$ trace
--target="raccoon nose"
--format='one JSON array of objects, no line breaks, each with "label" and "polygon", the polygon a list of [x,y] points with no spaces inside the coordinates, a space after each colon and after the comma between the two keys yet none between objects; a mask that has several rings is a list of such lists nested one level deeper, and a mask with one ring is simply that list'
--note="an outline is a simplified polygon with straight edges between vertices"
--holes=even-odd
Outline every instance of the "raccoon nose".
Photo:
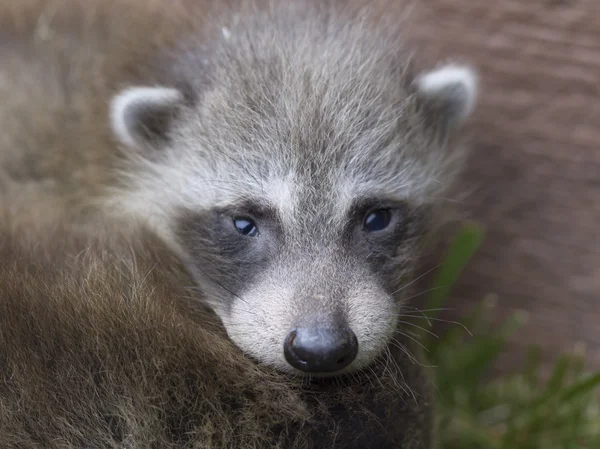
[{"label": "raccoon nose", "polygon": [[356,357],[358,350],[358,342],[354,333],[348,328],[337,329],[333,328],[299,328],[290,332],[284,341],[284,354],[287,361],[296,369],[306,372],[333,372],[341,370],[350,364]]}]

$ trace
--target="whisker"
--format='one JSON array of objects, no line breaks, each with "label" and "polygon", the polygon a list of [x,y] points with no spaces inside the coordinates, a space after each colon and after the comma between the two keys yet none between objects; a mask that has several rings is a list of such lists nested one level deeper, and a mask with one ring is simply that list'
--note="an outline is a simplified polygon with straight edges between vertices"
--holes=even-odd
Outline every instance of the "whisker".
[{"label": "whisker", "polygon": [[222,284],[209,275],[206,271],[199,267],[195,267],[213,282],[213,283],[224,290],[229,293],[237,299],[238,299],[243,302],[246,303],[246,301],[238,295],[231,290],[226,287]]},{"label": "whisker", "polygon": [[[473,334],[463,323],[457,321],[441,319],[440,318],[422,317],[425,319],[429,321],[433,321],[440,322],[457,325],[464,329],[472,338]],[[400,317],[404,316],[408,318],[413,318],[416,316],[414,315],[407,315],[399,314],[396,316]]]},{"label": "whisker", "polygon": [[410,307],[409,305],[408,309],[414,309],[414,311],[410,313],[418,313],[420,314],[424,312],[444,311],[452,311],[456,309],[452,308],[438,308],[424,309],[420,309],[416,307]]},{"label": "whisker", "polygon": [[423,327],[411,322],[399,320],[398,322],[404,324],[412,326],[417,328],[435,337],[435,338],[439,338],[439,336],[433,332]]},{"label": "whisker", "polygon": [[417,277],[411,281],[407,284],[401,287],[392,293],[393,296],[411,285],[419,280],[433,271],[437,269],[442,265],[440,264],[439,264],[434,267]]},{"label": "whisker", "polygon": [[416,364],[424,368],[436,368],[436,366],[432,365],[426,365],[421,362],[411,353],[407,347],[396,339],[391,340],[389,344],[403,351],[409,358],[413,364]]},{"label": "whisker", "polygon": [[431,292],[445,287],[441,286],[437,286],[439,287],[435,287],[425,290],[424,290],[419,293],[413,295],[407,298],[402,298],[402,302],[407,302],[415,298],[420,296]]},{"label": "whisker", "polygon": [[[390,360],[394,365],[395,371],[400,374],[401,378],[401,384],[397,383],[399,382],[396,376],[390,370],[389,372],[391,376],[394,380],[396,385],[406,394],[412,396],[414,401],[418,405],[416,396],[413,390],[407,382],[404,376],[403,370],[399,367],[398,363],[393,356],[390,348],[386,346],[386,351],[388,356],[388,360]],[[385,369],[388,369],[388,365],[386,365]]]}]

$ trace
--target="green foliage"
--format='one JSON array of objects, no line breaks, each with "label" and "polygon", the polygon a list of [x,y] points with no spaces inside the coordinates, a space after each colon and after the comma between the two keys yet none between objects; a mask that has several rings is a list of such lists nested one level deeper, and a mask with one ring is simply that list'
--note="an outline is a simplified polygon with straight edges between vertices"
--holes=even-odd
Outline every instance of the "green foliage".
[{"label": "green foliage", "polygon": [[[438,398],[439,447],[445,449],[600,449],[600,373],[590,374],[584,371],[584,353],[565,354],[558,357],[552,372],[543,374],[540,362],[540,348],[532,347],[523,367],[513,374],[495,378],[490,375],[490,368],[506,348],[507,337],[518,330],[525,317],[523,313],[516,313],[500,326],[492,324],[493,303],[483,300],[481,304],[467,320],[463,321],[465,326],[453,326],[437,339],[426,332],[421,333],[430,363],[434,368]],[[421,318],[429,324],[436,310],[443,306],[450,289],[471,257],[476,251],[483,237],[483,231],[475,225],[466,225],[453,242],[439,271],[428,302],[428,313]],[[473,331],[473,337],[466,329]]]}]

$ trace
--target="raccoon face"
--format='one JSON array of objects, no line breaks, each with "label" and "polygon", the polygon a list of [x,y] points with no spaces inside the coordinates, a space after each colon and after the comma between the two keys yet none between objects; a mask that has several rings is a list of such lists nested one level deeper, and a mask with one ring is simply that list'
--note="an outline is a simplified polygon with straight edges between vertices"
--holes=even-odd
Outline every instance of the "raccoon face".
[{"label": "raccoon face", "polygon": [[210,291],[205,289],[210,305],[220,316],[232,340],[252,357],[281,369],[317,374],[336,373],[365,366],[385,347],[395,329],[399,306],[394,296],[406,271],[407,252],[416,248],[422,212],[405,203],[391,199],[363,198],[342,206],[328,194],[318,202],[302,200],[311,194],[301,189],[287,199],[299,209],[284,213],[274,205],[257,198],[203,212],[185,211],[177,218],[175,232],[177,241],[192,257],[191,269],[204,287],[210,285]]},{"label": "raccoon face", "polygon": [[336,61],[330,53],[320,60],[312,53],[303,56],[302,51],[244,59],[240,50],[235,65],[224,56],[200,84],[190,75],[185,87],[131,87],[114,97],[111,112],[112,129],[131,157],[123,172],[123,187],[114,198],[126,212],[151,223],[188,265],[209,306],[219,315],[231,339],[248,355],[279,370],[316,375],[338,374],[366,367],[392,340],[424,235],[429,231],[440,198],[444,196],[456,172],[457,151],[447,146],[473,108],[476,92],[476,74],[467,66],[447,65],[415,77],[397,72],[398,61],[366,48],[361,40],[353,47],[366,62],[352,65],[352,56],[340,51]]}]

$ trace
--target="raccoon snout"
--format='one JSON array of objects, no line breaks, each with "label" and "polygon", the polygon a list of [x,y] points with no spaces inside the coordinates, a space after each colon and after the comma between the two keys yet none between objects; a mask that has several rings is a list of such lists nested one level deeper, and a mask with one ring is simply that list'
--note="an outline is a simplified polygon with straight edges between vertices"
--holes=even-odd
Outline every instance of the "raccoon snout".
[{"label": "raccoon snout", "polygon": [[348,366],[355,359],[358,352],[358,341],[353,331],[348,328],[297,328],[290,332],[284,342],[284,354],[287,361],[291,366],[301,371],[328,373],[339,371]]}]

